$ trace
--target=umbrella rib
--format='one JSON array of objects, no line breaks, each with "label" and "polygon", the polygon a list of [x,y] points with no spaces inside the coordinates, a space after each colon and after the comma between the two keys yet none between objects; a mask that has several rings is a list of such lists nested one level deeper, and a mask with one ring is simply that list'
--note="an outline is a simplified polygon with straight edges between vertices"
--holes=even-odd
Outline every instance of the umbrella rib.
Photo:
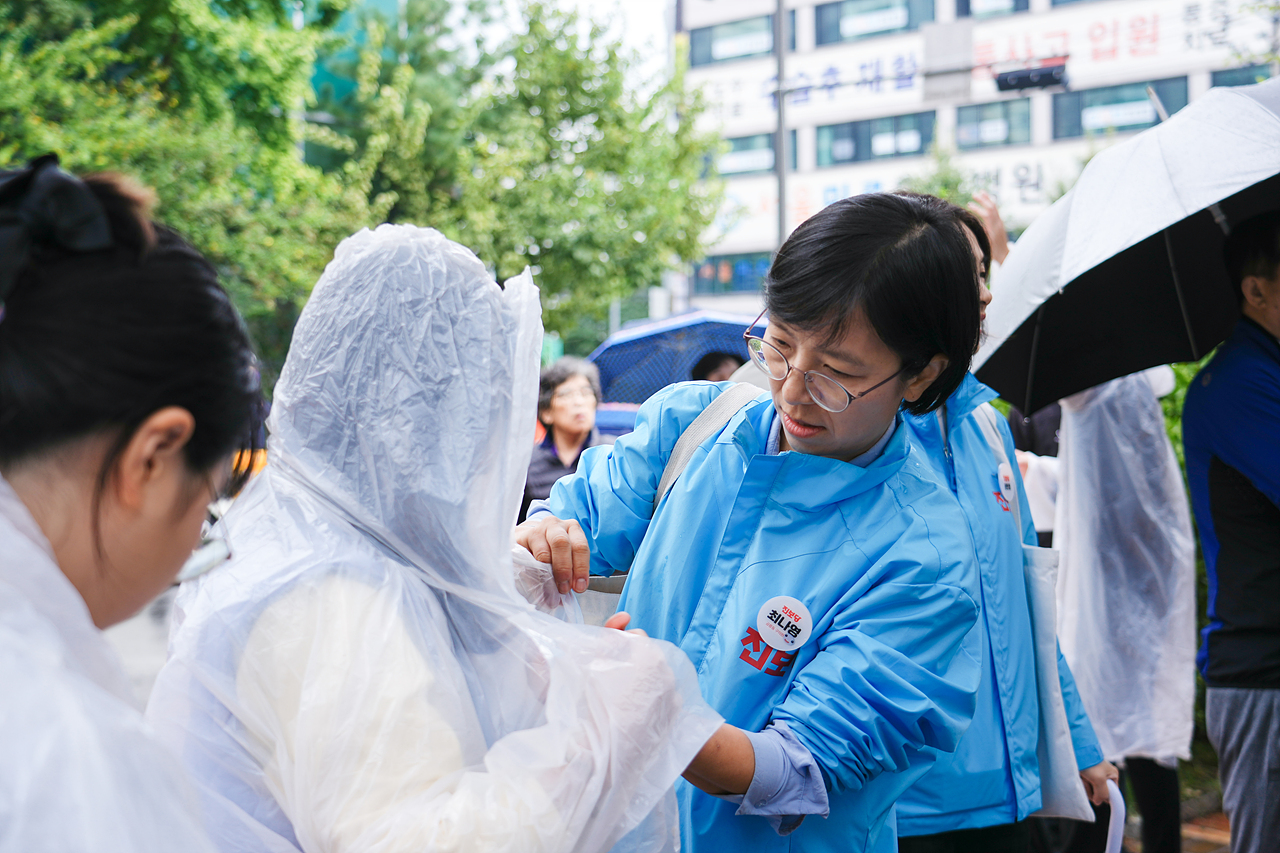
[{"label": "umbrella rib", "polygon": [[1045,306],[1043,302],[1037,309],[1027,373],[1024,406],[1022,410],[1026,418],[1031,411],[1031,399],[1033,384],[1033,378],[1036,366],[1036,359],[1043,315]]},{"label": "umbrella rib", "polygon": [[1200,355],[1193,332],[1188,310],[1176,265],[1173,252],[1171,235],[1169,229],[1164,229],[1164,240],[1171,273],[1185,329],[1192,353],[1192,361],[1199,361]]}]

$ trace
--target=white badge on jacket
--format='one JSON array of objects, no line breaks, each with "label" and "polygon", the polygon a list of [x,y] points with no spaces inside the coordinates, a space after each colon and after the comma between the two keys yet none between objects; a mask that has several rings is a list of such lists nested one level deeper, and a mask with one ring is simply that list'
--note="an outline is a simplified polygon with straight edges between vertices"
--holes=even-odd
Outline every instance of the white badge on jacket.
[{"label": "white badge on jacket", "polygon": [[792,596],[777,596],[768,600],[760,609],[757,620],[757,629],[766,644],[775,649],[788,652],[796,651],[807,642],[812,633],[812,618],[805,604]]}]

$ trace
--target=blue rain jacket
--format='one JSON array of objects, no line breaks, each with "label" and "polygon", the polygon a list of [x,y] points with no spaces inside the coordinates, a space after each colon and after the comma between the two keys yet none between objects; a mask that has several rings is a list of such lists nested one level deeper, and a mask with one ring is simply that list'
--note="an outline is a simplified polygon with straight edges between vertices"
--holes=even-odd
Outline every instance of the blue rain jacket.
[{"label": "blue rain jacket", "polygon": [[[999,825],[1024,819],[1041,806],[1039,768],[1036,753],[1039,714],[1030,619],[1023,570],[1022,544],[1036,545],[1037,539],[1020,476],[1014,466],[1023,527],[1019,540],[1011,511],[1003,506],[997,475],[997,461],[979,423],[977,409],[998,395],[970,374],[946,402],[947,438],[944,444],[937,414],[905,417],[905,422],[935,468],[959,500],[977,558],[981,583],[981,633],[983,673],[973,721],[955,753],[940,756],[936,764],[898,800],[898,835],[924,835],[951,830]],[[1104,760],[1065,659],[1059,650],[1058,670],[1078,766],[1082,770]],[[1005,417],[996,418],[1007,456],[1012,457],[1013,441]]]},{"label": "blue rain jacket", "polygon": [[[898,796],[932,764],[938,751],[954,749],[973,712],[980,675],[976,570],[967,528],[955,501],[900,423],[879,458],[866,467],[795,452],[764,456],[776,412],[767,394],[749,404],[700,448],[651,520],[656,487],[678,437],[727,384],[687,383],[667,388],[641,406],[635,430],[612,446],[585,450],[576,475],[557,482],[548,503],[555,516],[579,521],[590,541],[593,571],[604,574],[631,569],[620,607],[633,614],[633,625],[678,645],[693,660],[705,699],[732,724],[758,732],[772,720],[785,721],[819,764],[829,793],[830,818],[811,816],[786,838],[775,834],[764,817],[735,815],[738,806],[678,782],[682,838],[687,851],[854,851],[896,849],[891,809]],[[781,594],[802,600],[812,615],[813,636],[793,654],[776,652],[761,642],[755,627],[763,604]]]}]

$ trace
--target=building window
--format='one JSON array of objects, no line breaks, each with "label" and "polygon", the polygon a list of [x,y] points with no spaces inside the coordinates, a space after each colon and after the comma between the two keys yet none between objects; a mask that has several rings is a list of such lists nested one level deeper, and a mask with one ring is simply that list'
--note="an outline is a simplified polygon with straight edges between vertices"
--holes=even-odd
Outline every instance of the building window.
[{"label": "building window", "polygon": [[1140,130],[1155,125],[1158,120],[1156,109],[1146,94],[1147,84],[1152,86],[1169,114],[1175,113],[1188,103],[1186,77],[1181,77],[1146,83],[1137,83],[1072,92],[1057,93],[1053,95],[1054,139],[1078,137],[1099,132]]},{"label": "building window", "polygon": [[817,166],[822,167],[892,157],[917,155],[925,153],[933,140],[935,112],[930,112],[817,127]]},{"label": "building window", "polygon": [[[773,15],[759,17],[690,30],[690,66],[697,66],[732,60],[769,55],[773,53]],[[788,50],[795,52],[795,11],[791,10],[788,15],[787,30]]]},{"label": "building window", "polygon": [[1211,87],[1230,87],[1254,84],[1269,79],[1271,75],[1269,65],[1261,64],[1232,69],[1212,72],[1211,77]]},{"label": "building window", "polygon": [[854,40],[861,38],[917,29],[923,22],[933,21],[934,15],[934,0],[841,0],[815,6],[815,41],[818,46]]},{"label": "building window", "polygon": [[698,295],[738,292],[752,292],[760,290],[771,263],[771,255],[767,252],[743,254],[712,256],[694,266],[693,292]]},{"label": "building window", "polygon": [[956,0],[956,11],[957,17],[964,17],[985,18],[1027,11],[1029,7],[1029,0]]},{"label": "building window", "polygon": [[[743,137],[728,139],[730,150],[718,159],[717,168],[720,175],[729,176],[773,172],[775,165],[775,133],[766,133]],[[796,171],[796,130],[792,129],[789,134],[788,147],[788,166],[790,171]]]},{"label": "building window", "polygon": [[1005,145],[1026,144],[1030,142],[1030,100],[1025,98],[980,105],[958,107],[956,138],[959,149],[971,149]]}]

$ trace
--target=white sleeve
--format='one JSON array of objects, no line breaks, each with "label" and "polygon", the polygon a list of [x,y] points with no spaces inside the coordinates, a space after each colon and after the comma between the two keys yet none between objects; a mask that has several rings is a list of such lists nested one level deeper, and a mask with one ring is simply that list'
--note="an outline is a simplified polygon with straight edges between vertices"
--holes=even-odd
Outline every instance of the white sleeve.
[{"label": "white sleeve", "polygon": [[1024,478],[1024,486],[1032,514],[1035,527],[1038,532],[1046,532],[1054,530],[1054,524],[1058,486],[1058,459],[1025,452],[1021,457],[1027,459],[1027,472]]},{"label": "white sleeve", "polygon": [[435,656],[408,632],[393,595],[352,579],[334,576],[316,585],[301,585],[270,606],[257,621],[244,650],[235,682],[243,721],[257,742],[249,747],[262,758],[267,785],[290,820],[304,851],[534,851],[544,849],[560,818],[532,772],[513,778],[465,768],[464,754],[480,749],[478,728],[467,724],[468,710],[458,702],[467,692],[449,654],[445,635]]}]

